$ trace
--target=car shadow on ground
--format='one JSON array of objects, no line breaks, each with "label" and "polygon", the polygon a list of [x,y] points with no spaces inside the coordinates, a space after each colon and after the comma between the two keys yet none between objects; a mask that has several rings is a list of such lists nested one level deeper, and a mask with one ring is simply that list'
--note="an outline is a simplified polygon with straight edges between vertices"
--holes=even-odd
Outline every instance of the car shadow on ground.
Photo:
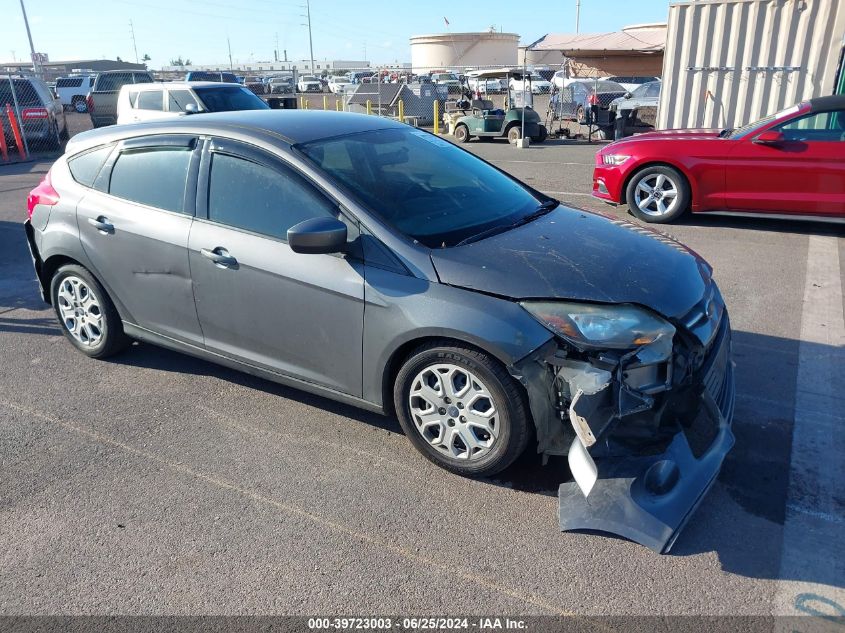
[{"label": "car shadow on ground", "polygon": [[[845,236],[845,223],[839,223],[810,220],[796,220],[775,218],[720,215],[705,213],[696,214],[686,213],[673,224],[709,228],[725,228],[764,231],[770,233],[787,233],[805,235],[818,235]],[[650,225],[659,230],[661,225]],[[667,228],[673,226],[668,224]]]}]

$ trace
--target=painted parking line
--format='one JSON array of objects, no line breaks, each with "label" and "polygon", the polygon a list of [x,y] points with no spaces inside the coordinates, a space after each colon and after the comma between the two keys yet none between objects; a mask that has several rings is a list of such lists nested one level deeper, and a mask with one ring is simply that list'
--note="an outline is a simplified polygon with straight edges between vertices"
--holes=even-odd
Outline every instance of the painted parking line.
[{"label": "painted parking line", "polygon": [[540,161],[522,160],[500,159],[484,159],[492,163],[510,163],[521,164],[544,165],[582,166],[594,167],[594,163],[569,162],[553,161]]},{"label": "painted parking line", "polygon": [[809,239],[799,347],[791,460],[779,579],[772,610],[775,615],[805,615],[828,616],[845,614],[845,542],[842,523],[845,518],[841,488],[845,479],[845,425],[815,413],[821,411],[839,412],[845,410],[845,322],[837,237],[811,235]]},{"label": "painted parking line", "polygon": [[580,192],[574,192],[552,191],[547,191],[543,190],[540,192],[549,195],[574,196],[581,196],[592,197],[592,194],[588,193]]}]

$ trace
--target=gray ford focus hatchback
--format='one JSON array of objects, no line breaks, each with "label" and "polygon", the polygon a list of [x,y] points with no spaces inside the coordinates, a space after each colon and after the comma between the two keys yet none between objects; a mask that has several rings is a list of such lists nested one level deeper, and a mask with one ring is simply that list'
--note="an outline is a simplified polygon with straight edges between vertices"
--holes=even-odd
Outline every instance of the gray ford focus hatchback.
[{"label": "gray ford focus hatchback", "polygon": [[254,111],[196,115],[175,120],[106,128],[77,135],[28,199],[27,237],[44,300],[52,305],[69,342],[87,356],[105,359],[136,338],[398,418],[407,437],[424,456],[443,467],[466,476],[490,476],[509,466],[528,446],[544,455],[567,455],[574,482],[561,486],[561,529],[608,529],[664,552],[714,480],[731,445],[734,390],[729,318],[709,265],[695,253],[666,236],[615,218],[568,208],[434,134],[382,118],[347,113]]}]

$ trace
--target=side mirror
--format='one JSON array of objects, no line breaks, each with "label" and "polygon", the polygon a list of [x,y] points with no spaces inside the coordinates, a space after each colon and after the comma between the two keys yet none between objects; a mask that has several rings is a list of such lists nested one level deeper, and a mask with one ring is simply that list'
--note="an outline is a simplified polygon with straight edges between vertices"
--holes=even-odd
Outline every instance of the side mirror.
[{"label": "side mirror", "polygon": [[771,145],[775,145],[785,142],[785,137],[781,132],[773,130],[768,130],[758,135],[753,141],[756,144]]},{"label": "side mirror", "polygon": [[195,114],[199,112],[199,109],[196,103],[188,103],[185,107],[185,113],[186,115]]},{"label": "side mirror", "polygon": [[347,225],[335,218],[325,217],[327,218],[314,218],[303,221],[287,230],[287,240],[290,247],[294,252],[304,254],[325,254],[341,252],[346,249],[347,241]]},{"label": "side mirror", "polygon": [[633,95],[632,94],[631,92],[626,92],[623,96],[624,99],[631,99]]}]

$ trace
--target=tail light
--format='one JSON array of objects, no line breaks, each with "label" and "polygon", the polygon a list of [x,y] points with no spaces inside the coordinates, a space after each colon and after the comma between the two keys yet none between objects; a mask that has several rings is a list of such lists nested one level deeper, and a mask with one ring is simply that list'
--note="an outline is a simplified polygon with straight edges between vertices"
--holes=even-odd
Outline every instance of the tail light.
[{"label": "tail light", "polygon": [[599,99],[596,93],[593,93],[589,95],[588,100],[588,104],[592,106],[593,105],[599,105]]},{"label": "tail light", "polygon": [[94,101],[91,94],[88,94],[86,98],[87,111],[90,113],[94,111]]},{"label": "tail light", "polygon": [[59,193],[52,187],[50,174],[49,170],[37,187],[30,192],[27,198],[27,202],[28,218],[31,219],[36,205],[40,204],[50,206],[56,205],[59,201]]},{"label": "tail light", "polygon": [[21,119],[24,121],[32,120],[47,119],[49,115],[47,109],[42,107],[34,107],[30,108],[24,108],[21,113]]}]

